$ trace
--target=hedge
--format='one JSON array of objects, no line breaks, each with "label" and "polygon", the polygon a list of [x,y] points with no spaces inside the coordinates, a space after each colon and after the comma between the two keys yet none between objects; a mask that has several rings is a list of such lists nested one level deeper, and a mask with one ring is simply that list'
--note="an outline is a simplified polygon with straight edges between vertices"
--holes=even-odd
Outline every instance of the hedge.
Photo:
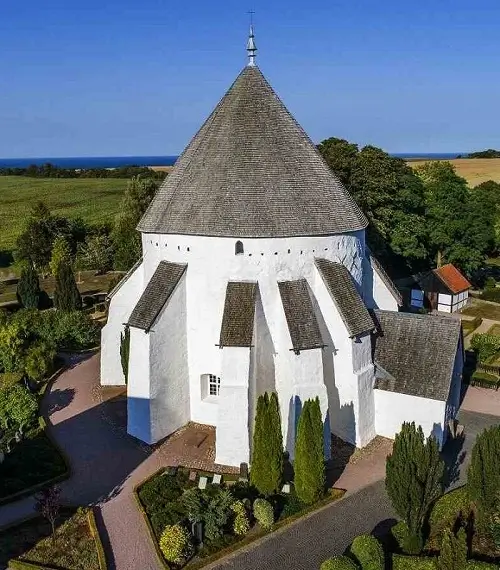
[{"label": "hedge", "polygon": [[99,566],[101,570],[107,570],[107,564],[104,550],[103,546],[99,532],[97,528],[94,511],[92,507],[90,507],[87,512],[88,524],[95,543],[99,562]]},{"label": "hedge", "polygon": [[436,569],[434,561],[434,558],[430,557],[408,556],[394,554],[392,557],[392,570],[434,570]]},{"label": "hedge", "polygon": [[368,535],[360,535],[354,539],[350,547],[350,553],[356,560],[362,570],[384,570],[385,566],[385,558],[384,551],[381,544],[374,536]]},{"label": "hedge", "polygon": [[500,303],[500,288],[488,288],[483,290],[480,296],[481,299],[494,302]]},{"label": "hedge", "polygon": [[500,382],[500,377],[488,373],[477,370],[471,375],[470,384],[474,386],[479,386],[484,388],[493,389],[497,390],[499,386]]},{"label": "hedge", "polygon": [[8,566],[9,570],[54,570],[49,567],[36,564],[15,559],[11,559]]},{"label": "hedge", "polygon": [[499,566],[497,564],[484,562],[475,560],[471,560],[467,561],[467,570],[498,570]]},{"label": "hedge", "polygon": [[471,511],[471,504],[467,492],[466,486],[462,486],[445,494],[437,500],[432,509],[429,519],[430,531],[431,537],[436,537],[442,533],[445,529],[452,530],[460,517],[466,519],[469,515]]}]

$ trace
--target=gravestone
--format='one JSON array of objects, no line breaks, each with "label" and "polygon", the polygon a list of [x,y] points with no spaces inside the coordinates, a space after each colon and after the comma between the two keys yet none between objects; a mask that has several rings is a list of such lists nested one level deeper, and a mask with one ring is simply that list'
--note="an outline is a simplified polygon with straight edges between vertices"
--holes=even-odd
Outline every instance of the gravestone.
[{"label": "gravestone", "polygon": [[291,493],[290,492],[290,484],[286,483],[288,484],[284,484],[282,488],[282,493],[287,494]]},{"label": "gravestone", "polygon": [[192,482],[196,481],[197,473],[196,471],[191,471],[189,475],[189,481]]},{"label": "gravestone", "polygon": [[213,480],[212,483],[216,485],[220,485],[221,483],[222,476],[219,474],[214,474]]},{"label": "gravestone", "polygon": [[246,463],[241,463],[240,466],[240,472],[239,481],[247,482],[248,480],[248,464]]},{"label": "gravestone", "polygon": [[206,488],[208,480],[207,477],[203,476],[201,478],[200,476],[198,487],[201,490],[207,489]]}]

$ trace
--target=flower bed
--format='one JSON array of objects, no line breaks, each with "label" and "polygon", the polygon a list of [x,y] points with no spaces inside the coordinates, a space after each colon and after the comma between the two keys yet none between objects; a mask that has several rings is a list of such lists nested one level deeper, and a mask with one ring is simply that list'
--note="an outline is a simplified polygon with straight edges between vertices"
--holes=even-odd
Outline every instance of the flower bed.
[{"label": "flower bed", "polygon": [[[264,502],[256,490],[248,484],[224,476],[221,485],[213,484],[209,478],[205,491],[198,489],[198,478],[190,480],[190,469],[179,468],[166,471],[162,469],[136,488],[135,492],[140,508],[145,516],[156,548],[167,568],[198,568],[258,538],[264,534],[301,515],[342,496],[345,492],[335,489],[316,505],[305,507],[293,493],[274,495]],[[201,522],[203,529],[203,543],[198,543],[191,534],[193,522]],[[254,510],[255,500],[260,498],[258,507]],[[189,531],[187,536],[178,527]],[[269,510],[273,517],[269,521]]]},{"label": "flower bed", "polygon": [[57,523],[56,540],[55,545],[52,540],[50,523],[40,516],[35,516],[19,524],[12,526],[0,533],[0,567],[8,567],[14,570],[35,570],[58,567],[62,569],[75,570],[85,569],[94,570],[106,570],[106,564],[102,544],[96,528],[92,509],[80,509],[75,512],[75,508],[63,508]]}]

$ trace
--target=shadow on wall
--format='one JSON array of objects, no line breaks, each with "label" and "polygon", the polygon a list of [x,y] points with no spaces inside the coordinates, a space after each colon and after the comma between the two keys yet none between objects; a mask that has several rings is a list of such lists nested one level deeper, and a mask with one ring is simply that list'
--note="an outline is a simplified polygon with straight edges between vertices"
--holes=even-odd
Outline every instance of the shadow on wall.
[{"label": "shadow on wall", "polygon": [[432,432],[431,430],[431,435],[435,438],[438,443],[440,449],[441,449],[445,442],[445,435],[443,431],[443,427],[441,423],[434,422]]}]

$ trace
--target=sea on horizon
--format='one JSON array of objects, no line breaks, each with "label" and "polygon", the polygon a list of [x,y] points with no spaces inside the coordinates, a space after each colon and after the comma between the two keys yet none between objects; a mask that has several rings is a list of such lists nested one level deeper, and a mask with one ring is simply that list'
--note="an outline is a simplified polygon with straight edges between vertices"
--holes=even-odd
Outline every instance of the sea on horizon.
[{"label": "sea on horizon", "polygon": [[[179,156],[138,156],[116,157],[66,157],[8,158],[6,159],[0,158],[0,168],[26,168],[32,165],[40,166],[44,164],[49,163],[60,168],[75,169],[110,168],[117,168],[127,166],[172,166]],[[455,158],[460,155],[465,157],[466,153],[391,153],[391,156],[412,160],[423,159],[445,160]]]}]

